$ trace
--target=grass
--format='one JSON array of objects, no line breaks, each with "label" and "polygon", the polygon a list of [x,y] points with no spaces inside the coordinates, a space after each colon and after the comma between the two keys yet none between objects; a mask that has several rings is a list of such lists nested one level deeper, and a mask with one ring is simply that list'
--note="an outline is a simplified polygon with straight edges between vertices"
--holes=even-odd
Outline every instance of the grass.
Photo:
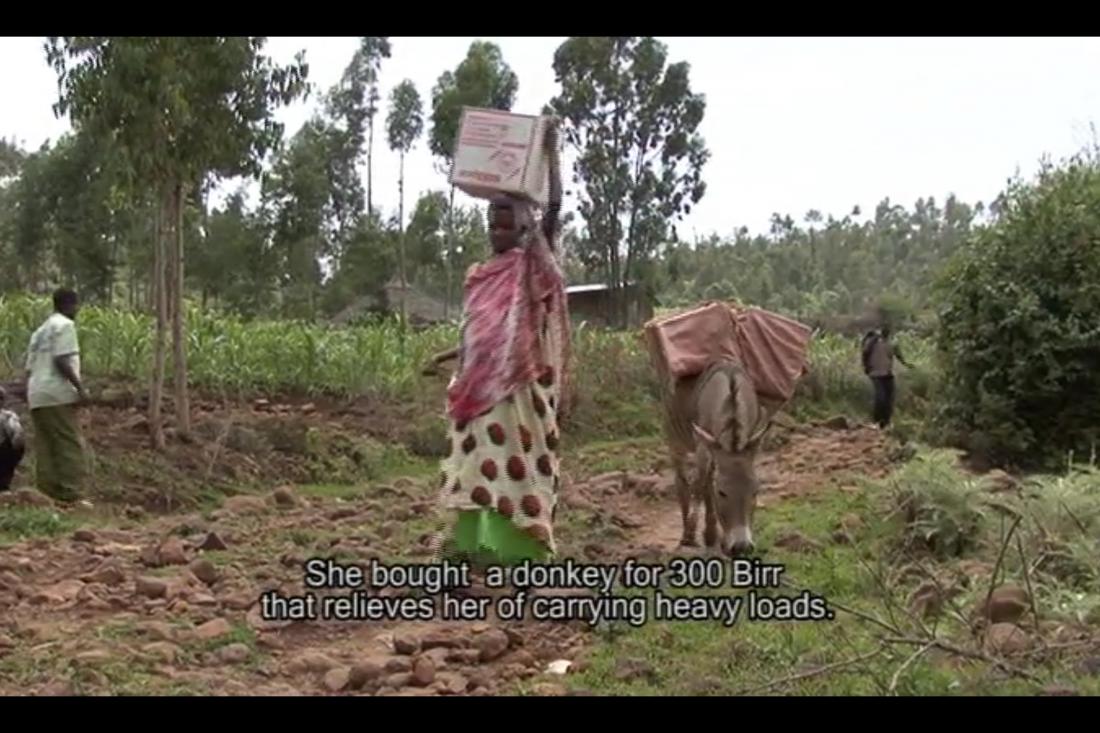
[{"label": "grass", "polygon": [[71,517],[53,509],[38,507],[9,507],[0,511],[0,545],[9,544],[36,537],[54,537],[69,533],[77,527]]},{"label": "grass", "polygon": [[591,476],[616,471],[632,470],[637,471],[647,470],[650,464],[665,454],[663,439],[657,436],[652,436],[618,441],[594,441],[576,448],[568,453],[569,470]]},{"label": "grass", "polygon": [[[1034,695],[1046,684],[1068,684],[1082,694],[1100,694],[1100,680],[1075,671],[1076,654],[1088,653],[1085,647],[1010,659],[1034,679],[1007,676],[992,663],[933,648],[914,658],[920,646],[884,640],[891,637],[935,638],[952,647],[982,655],[963,619],[956,618],[949,604],[929,618],[919,618],[908,606],[914,590],[922,584],[919,567],[946,581],[966,563],[981,563],[988,572],[959,589],[951,601],[965,613],[983,601],[1005,536],[990,501],[1016,505],[1023,518],[1018,529],[1024,554],[1034,565],[1026,580],[1021,559],[1007,553],[996,582],[1031,583],[1041,618],[1098,623],[1100,590],[1096,576],[1084,571],[1098,565],[1095,529],[1100,518],[1098,473],[1085,469],[1063,477],[1037,477],[1016,500],[992,494],[958,469],[953,453],[926,451],[886,481],[865,481],[861,493],[820,492],[769,506],[757,513],[759,554],[765,561],[783,563],[788,586],[763,593],[792,596],[807,588],[827,600],[893,627],[892,632],[834,606],[835,620],[789,622],[740,620],[732,629],[715,622],[650,622],[638,630],[623,624],[601,635],[584,669],[570,680],[574,686],[600,695],[729,695],[754,694],[837,695]],[[821,545],[817,552],[799,553],[776,546],[776,539],[795,530]],[[851,545],[830,540],[836,527],[854,517],[861,521]],[[1052,545],[1061,549],[1057,562],[1036,562]],[[919,504],[920,509],[906,515],[906,502]],[[745,591],[691,591],[695,595]],[[1018,622],[1032,634],[1028,619]]]}]

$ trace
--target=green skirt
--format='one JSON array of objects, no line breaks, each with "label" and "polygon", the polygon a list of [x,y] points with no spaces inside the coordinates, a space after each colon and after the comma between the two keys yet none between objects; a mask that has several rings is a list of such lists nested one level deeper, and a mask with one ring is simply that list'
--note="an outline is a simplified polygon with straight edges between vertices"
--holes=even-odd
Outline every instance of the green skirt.
[{"label": "green skirt", "polygon": [[450,557],[468,561],[475,565],[515,565],[527,560],[534,562],[546,562],[550,557],[550,551],[535,539],[517,528],[511,521],[491,508],[481,510],[460,512],[450,540],[446,547],[446,554]]}]

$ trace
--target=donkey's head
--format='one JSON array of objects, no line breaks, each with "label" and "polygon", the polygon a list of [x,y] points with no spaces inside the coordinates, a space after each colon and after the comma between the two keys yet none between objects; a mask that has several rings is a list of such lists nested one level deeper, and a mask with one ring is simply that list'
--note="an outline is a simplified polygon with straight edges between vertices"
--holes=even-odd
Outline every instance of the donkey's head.
[{"label": "donkey's head", "polygon": [[739,367],[732,364],[721,364],[707,371],[696,393],[696,419],[693,425],[701,466],[713,467],[713,494],[721,532],[721,550],[731,555],[744,555],[754,550],[752,520],[759,487],[755,469],[757,446],[768,421],[759,406],[751,378]]},{"label": "donkey's head", "polygon": [[755,449],[736,452],[730,451],[708,432],[695,424],[695,432],[702,449],[706,451],[713,469],[713,487],[715,507],[721,531],[721,550],[732,556],[747,555],[754,549],[752,522],[759,486],[755,470]]}]

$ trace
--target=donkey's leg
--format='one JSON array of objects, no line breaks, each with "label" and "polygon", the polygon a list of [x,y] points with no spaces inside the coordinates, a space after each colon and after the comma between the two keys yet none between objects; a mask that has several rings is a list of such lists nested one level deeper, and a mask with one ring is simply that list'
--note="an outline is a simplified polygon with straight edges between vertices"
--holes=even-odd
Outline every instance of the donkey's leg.
[{"label": "donkey's leg", "polygon": [[697,514],[694,510],[694,497],[693,486],[685,474],[685,456],[676,454],[673,459],[677,496],[680,504],[682,519],[682,537],[680,542],[681,546],[694,547],[698,544],[696,538]]},{"label": "donkey's leg", "polygon": [[709,551],[717,551],[719,542],[718,520],[714,492],[713,483],[709,470],[705,482],[701,482],[699,488],[702,494],[705,511],[704,544]]}]

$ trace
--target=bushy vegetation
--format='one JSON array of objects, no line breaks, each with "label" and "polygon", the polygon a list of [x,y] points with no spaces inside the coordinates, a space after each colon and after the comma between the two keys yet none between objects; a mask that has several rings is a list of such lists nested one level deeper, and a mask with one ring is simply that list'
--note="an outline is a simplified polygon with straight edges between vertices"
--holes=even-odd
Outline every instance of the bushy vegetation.
[{"label": "bushy vegetation", "polygon": [[[192,306],[188,315],[190,379],[195,387],[239,397],[273,393],[359,395],[420,402],[424,392],[424,378],[420,373],[429,356],[456,343],[457,329],[446,325],[412,332],[402,339],[394,319],[346,327],[335,327],[296,321],[249,321]],[[569,420],[585,435],[614,438],[648,435],[659,431],[659,415],[656,409],[657,385],[639,331],[617,332],[582,325],[574,331],[574,403]],[[88,305],[78,317],[84,371],[93,378],[145,383],[151,363],[153,320],[145,314]],[[812,375],[793,407],[807,415],[823,417],[839,413],[860,417],[869,409],[870,389],[860,366],[858,339],[825,334],[812,341]],[[14,378],[21,367],[29,336],[50,311],[48,300],[16,296],[0,298],[0,377]],[[919,338],[901,338],[908,359],[918,368],[899,376],[899,414],[913,416],[926,414],[935,378],[929,345]]]},{"label": "bushy vegetation", "polygon": [[1068,451],[1087,456],[1100,436],[1100,261],[1096,249],[1100,239],[1100,162],[1093,156],[1081,156],[1058,168],[1046,164],[1034,182],[1013,181],[1003,195],[995,223],[975,232],[941,277],[938,345],[945,363],[942,417],[958,441],[995,460],[1033,466],[1059,459]]},{"label": "bushy vegetation", "polygon": [[896,509],[891,516],[902,525],[888,534],[897,544],[898,562],[930,553],[940,561],[975,559],[998,563],[1004,579],[1022,586],[1031,585],[1042,608],[1082,620],[1100,606],[1100,566],[1096,531],[1100,524],[1100,471],[1092,464],[1077,465],[1059,476],[1042,475],[1021,482],[997,471],[979,478],[961,470],[956,451],[938,450],[920,454],[892,476],[892,498]]},{"label": "bushy vegetation", "polygon": [[[396,323],[388,320],[365,326],[338,328],[297,321],[244,321],[236,317],[192,307],[188,320],[190,381],[197,387],[243,395],[272,392],[358,394],[364,393],[395,397],[415,392],[420,370],[432,353],[454,343],[455,329],[444,327],[413,333],[401,341]],[[116,309],[85,307],[78,318],[83,362],[89,375],[145,381],[151,365],[153,319],[145,315]],[[12,297],[0,299],[0,352],[9,371],[21,365],[30,334],[49,313],[49,303],[42,299]]]}]

